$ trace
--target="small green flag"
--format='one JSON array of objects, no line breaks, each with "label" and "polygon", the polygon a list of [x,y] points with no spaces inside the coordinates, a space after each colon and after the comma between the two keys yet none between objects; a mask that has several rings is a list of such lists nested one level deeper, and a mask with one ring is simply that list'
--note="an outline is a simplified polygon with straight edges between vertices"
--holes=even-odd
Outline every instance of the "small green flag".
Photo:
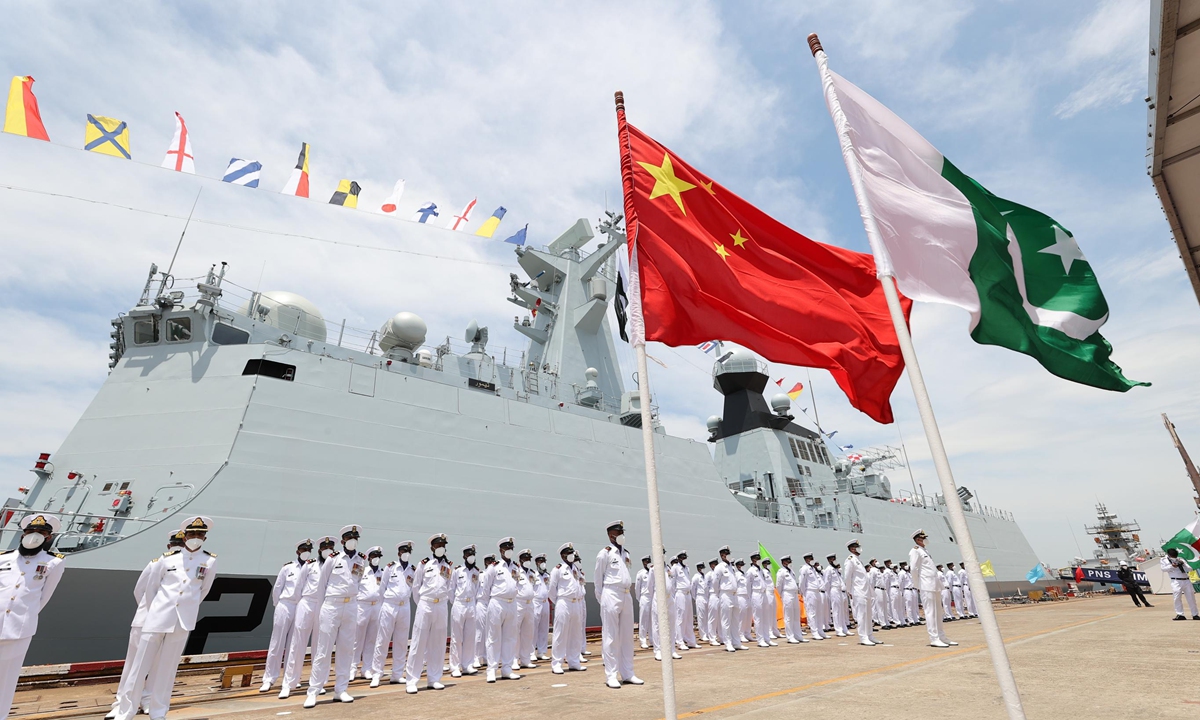
[{"label": "small green flag", "polygon": [[775,577],[779,568],[779,564],[761,542],[758,545],[759,550],[758,551],[763,559],[769,559],[771,562],[771,571],[772,586],[774,583]]}]

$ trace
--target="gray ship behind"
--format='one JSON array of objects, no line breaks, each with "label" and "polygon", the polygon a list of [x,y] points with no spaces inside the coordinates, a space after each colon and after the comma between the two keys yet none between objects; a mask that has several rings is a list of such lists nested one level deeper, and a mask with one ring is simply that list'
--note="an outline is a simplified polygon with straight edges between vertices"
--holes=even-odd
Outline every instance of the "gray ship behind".
[{"label": "gray ship behind", "polygon": [[[216,524],[206,548],[217,553],[219,575],[186,653],[265,649],[271,629],[270,584],[301,538],[331,534],[346,523],[362,524],[364,546],[381,544],[390,560],[399,541],[448,532],[452,549],[474,542],[486,554],[502,536],[515,535],[518,546],[551,553],[569,539],[581,550],[589,574],[609,520],[623,519],[635,557],[649,550],[639,395],[624,386],[607,317],[615,292],[614,254],[626,243],[615,217],[601,224],[602,242],[589,254],[582,249],[595,235],[582,219],[546,249],[517,248],[517,261],[527,280],[511,275],[509,299],[522,311],[514,327],[530,340],[521,358],[488,355],[487,330],[472,323],[462,342],[426,346],[426,326],[417,316],[402,312],[351,348],[346,328],[328,327],[312,303],[290,293],[245,291],[224,278],[224,265],[184,293],[153,268],[138,304],[113,322],[113,370],[57,452],[39,459],[35,482],[6,508],[2,544],[15,546],[17,520],[31,510],[58,513],[65,524],[56,549],[67,554],[68,570],[42,620],[26,661],[29,665],[122,658],[133,613],[132,587],[141,568],[163,550],[168,535],[187,515],[210,515]],[[664,539],[671,551],[686,549],[694,561],[707,560],[722,543],[746,557],[762,543],[774,554],[844,553],[847,540],[858,537],[868,557],[904,559],[916,527],[927,530],[934,559],[959,561],[959,551],[939,498],[894,497],[886,476],[833,454],[822,435],[792,422],[785,396],[766,399],[767,365],[744,350],[733,350],[714,366],[714,386],[725,397],[722,415],[709,420],[710,444],[671,436],[655,421]],[[1015,590],[1038,559],[1010,515],[974,507],[967,516],[980,556],[994,565],[993,594]],[[598,624],[597,608],[590,607],[588,624]]]}]

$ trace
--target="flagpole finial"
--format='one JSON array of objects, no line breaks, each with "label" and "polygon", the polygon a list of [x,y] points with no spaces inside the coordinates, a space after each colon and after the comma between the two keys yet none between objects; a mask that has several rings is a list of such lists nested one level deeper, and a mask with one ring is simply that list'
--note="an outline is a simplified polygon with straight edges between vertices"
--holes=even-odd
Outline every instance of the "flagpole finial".
[{"label": "flagpole finial", "polygon": [[624,110],[624,96],[622,91],[616,91],[614,95],[615,105],[618,110]]},{"label": "flagpole finial", "polygon": [[824,50],[816,33],[810,33],[807,38],[808,44],[812,53],[814,56],[819,52]]}]

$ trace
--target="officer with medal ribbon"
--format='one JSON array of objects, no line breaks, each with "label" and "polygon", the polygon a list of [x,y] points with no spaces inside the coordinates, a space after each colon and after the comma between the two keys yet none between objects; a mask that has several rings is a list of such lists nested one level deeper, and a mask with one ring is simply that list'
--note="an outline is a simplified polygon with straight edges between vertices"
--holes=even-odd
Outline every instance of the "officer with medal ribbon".
[{"label": "officer with medal ribbon", "polygon": [[912,570],[914,583],[920,592],[922,608],[924,608],[926,624],[931,646],[941,648],[950,647],[959,643],[947,639],[942,629],[943,614],[942,595],[945,580],[925,548],[928,536],[922,529],[913,534],[915,545],[910,551],[908,563]]},{"label": "officer with medal ribbon", "polygon": [[334,697],[338,702],[351,703],[355,699],[347,692],[351,675],[356,629],[357,599],[361,578],[367,566],[366,558],[357,550],[361,529],[359,525],[347,525],[340,530],[343,550],[332,555],[322,566],[319,580],[324,593],[316,627],[317,641],[312,663],[309,685],[303,707],[310,708],[315,707],[318,696],[330,677],[331,656],[336,649]]},{"label": "officer with medal ribbon", "polygon": [[584,584],[585,580],[582,573],[575,564],[576,557],[573,545],[569,542],[560,546],[559,555],[562,560],[549,574],[547,600],[553,604],[554,612],[553,640],[551,644],[551,669],[554,674],[564,674],[564,663],[569,670],[584,671],[588,669],[581,664],[582,646],[580,642],[586,612]]},{"label": "officer with medal ribbon", "polygon": [[844,564],[845,568],[843,580],[850,595],[860,645],[873,646],[880,644],[873,634],[873,613],[872,602],[873,594],[872,577],[860,559],[861,550],[860,543],[856,540],[852,540],[847,543],[848,555]]},{"label": "officer with medal ribbon", "polygon": [[520,679],[520,675],[512,671],[511,663],[516,654],[519,627],[515,601],[518,591],[518,578],[519,568],[512,558],[516,540],[510,536],[500,540],[498,546],[500,560],[485,572],[481,582],[483,594],[489,598],[487,618],[487,640],[486,645],[487,665],[486,682],[496,683],[497,672],[502,679]]},{"label": "officer with medal ribbon", "polygon": [[548,649],[550,606],[548,600],[548,588],[549,572],[547,568],[547,557],[544,552],[534,556],[535,572],[533,576],[535,587],[535,620],[534,643],[535,654],[531,656],[530,660],[549,660]]},{"label": "officer with medal ribbon", "polygon": [[371,666],[373,659],[373,652],[378,633],[378,623],[381,610],[381,585],[383,569],[381,565],[383,550],[381,546],[374,546],[368,549],[366,556],[368,566],[361,577],[357,603],[355,646],[351,679],[358,677],[360,670],[368,680],[373,680]]},{"label": "officer with medal ribbon", "polygon": [[411,596],[417,601],[406,673],[406,693],[415,695],[418,691],[417,683],[424,665],[429,689],[440,690],[445,687],[440,681],[443,671],[446,650],[447,624],[447,601],[450,596],[452,564],[446,557],[447,537],[443,532],[430,537],[430,556],[422,560],[415,569]]},{"label": "officer with medal ribbon", "polygon": [[371,687],[378,687],[381,681],[383,670],[390,645],[392,652],[392,668],[390,676],[390,684],[398,684],[404,681],[405,667],[407,662],[410,631],[410,600],[415,568],[410,562],[414,542],[406,540],[397,545],[398,560],[387,564],[380,580],[382,605],[371,665]]},{"label": "officer with medal ribbon", "polygon": [[140,604],[146,596],[150,598],[137,649],[129,674],[131,680],[118,696],[117,720],[130,720],[136,715],[148,674],[151,679],[149,716],[154,720],[161,720],[167,713],[178,667],[189,633],[195,628],[200,604],[209,591],[216,576],[216,556],[201,548],[213,524],[211,519],[201,515],[185,519],[180,529],[185,533],[185,547],[169,551],[152,562],[141,596],[134,597]]},{"label": "officer with medal ribbon", "polygon": [[8,717],[20,672],[26,652],[37,627],[39,613],[49,601],[60,580],[64,569],[62,555],[49,553],[53,535],[61,530],[59,518],[49,514],[39,513],[24,517],[20,523],[22,537],[17,550],[0,553],[0,595],[11,598],[1,604],[4,612],[0,614],[0,708],[3,712],[0,718]]},{"label": "officer with medal ribbon", "polygon": [[788,643],[795,644],[809,641],[803,637],[800,621],[799,590],[798,578],[792,568],[792,559],[790,555],[785,555],[780,558],[781,567],[776,574],[774,586],[779,593],[782,602],[785,634]]},{"label": "officer with medal ribbon", "polygon": [[475,665],[476,625],[476,611],[478,598],[480,591],[480,572],[476,565],[476,546],[472,544],[463,548],[463,565],[453,569],[450,594],[451,602],[449,664],[452,677],[457,678],[463,675],[473,675],[478,672]]},{"label": "officer with medal ribbon", "polygon": [[303,589],[301,583],[306,565],[311,557],[313,546],[312,539],[303,539],[296,548],[296,559],[285,564],[278,573],[272,592],[272,601],[274,608],[272,630],[260,693],[269,691],[282,672],[289,641],[294,629],[296,613]]},{"label": "officer with medal ribbon", "polygon": [[638,602],[638,634],[640,641],[640,646],[644,649],[649,648],[651,643],[652,609],[653,604],[649,595],[649,581],[651,557],[648,555],[641,558],[642,568],[635,575],[633,590]]},{"label": "officer with medal ribbon", "polygon": [[320,609],[324,599],[324,588],[321,583],[321,571],[324,565],[335,552],[336,540],[330,536],[323,536],[317,540],[317,556],[306,559],[298,584],[301,589],[292,632],[288,647],[281,690],[278,697],[283,700],[289,697],[291,691],[301,686],[300,678],[305,658],[318,621]]},{"label": "officer with medal ribbon", "polygon": [[624,546],[625,538],[623,523],[615,520],[606,527],[610,543],[597,554],[593,579],[595,596],[601,607],[602,631],[602,652],[607,687],[620,688],[622,682],[638,685],[645,683],[634,674],[633,661],[634,648],[633,617],[633,606],[629,591],[632,580],[630,573],[630,554]]},{"label": "officer with medal ribbon", "polygon": [[533,570],[528,566],[533,558],[532,550],[526,548],[519,553],[518,584],[518,593],[516,598],[518,631],[517,651],[512,661],[512,668],[514,672],[522,668],[534,668],[537,666],[531,661],[534,645],[534,635],[536,623],[536,611],[534,605],[536,598],[536,590]]}]

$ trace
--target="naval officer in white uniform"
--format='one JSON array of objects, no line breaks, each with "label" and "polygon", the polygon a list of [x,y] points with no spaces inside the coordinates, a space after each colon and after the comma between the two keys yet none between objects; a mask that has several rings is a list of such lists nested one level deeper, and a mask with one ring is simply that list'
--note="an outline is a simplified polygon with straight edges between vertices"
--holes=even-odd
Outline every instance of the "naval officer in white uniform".
[{"label": "naval officer in white uniform", "polygon": [[801,567],[798,580],[799,590],[804,599],[809,628],[813,640],[823,640],[828,638],[824,630],[825,618],[829,617],[828,608],[825,601],[825,587],[824,576],[814,568],[814,554],[810,552],[802,556],[806,564]]},{"label": "naval officer in white uniform", "polygon": [[200,604],[209,591],[216,576],[216,556],[201,549],[213,522],[207,517],[199,516],[186,519],[181,527],[185,534],[185,548],[173,550],[154,560],[143,592],[151,596],[137,651],[130,672],[131,681],[119,697],[117,720],[131,720],[137,712],[147,674],[152,674],[149,713],[151,720],[162,720],[167,713],[178,667],[189,633],[195,628]]},{"label": "naval officer in white uniform", "polygon": [[602,549],[597,555],[593,578],[595,596],[601,607],[602,631],[602,652],[607,687],[619,689],[622,682],[638,685],[645,683],[634,674],[633,661],[634,650],[633,617],[633,604],[630,595],[632,580],[630,573],[630,554],[624,546],[625,538],[623,522],[617,521],[609,524],[606,528],[610,544]]},{"label": "naval officer in white uniform", "polygon": [[330,536],[323,536],[316,541],[317,556],[307,559],[298,583],[301,589],[285,663],[282,686],[278,698],[287,700],[292,690],[297,689],[301,686],[300,676],[303,668],[304,660],[314,634],[324,596],[324,588],[321,584],[321,567],[335,553],[336,539]]},{"label": "naval officer in white uniform", "polygon": [[321,568],[320,583],[324,590],[324,598],[320,608],[316,629],[317,639],[304,708],[315,707],[318,695],[328,681],[331,667],[331,654],[336,650],[334,695],[337,702],[350,703],[355,700],[347,691],[351,676],[356,631],[357,599],[361,579],[367,565],[366,559],[357,549],[361,527],[349,524],[341,529],[343,551],[333,554]]},{"label": "naval officer in white uniform", "polygon": [[382,606],[381,597],[381,585],[383,569],[381,563],[383,552],[382,547],[374,546],[368,549],[366,556],[368,566],[361,577],[357,601],[355,647],[351,679],[356,679],[361,671],[368,680],[373,680],[371,668],[373,657],[373,651],[378,634],[379,618]]},{"label": "naval officer in white uniform", "polygon": [[638,632],[641,647],[645,649],[649,648],[651,643],[652,613],[652,601],[649,595],[649,580],[651,556],[647,555],[641,559],[642,569],[637,572],[634,583],[634,592],[637,598],[639,615]]},{"label": "naval officer in white uniform", "polygon": [[872,600],[874,594],[871,577],[860,559],[861,549],[858,540],[852,540],[847,543],[848,555],[845,562],[843,580],[851,598],[860,645],[869,646],[880,644],[873,634],[873,623]]},{"label": "naval officer in white uniform", "polygon": [[285,564],[278,573],[272,592],[272,601],[274,608],[272,630],[263,678],[263,683],[258,692],[268,692],[281,674],[286,657],[289,643],[294,627],[297,610],[303,588],[301,583],[307,562],[311,557],[313,543],[311,539],[305,539],[299,543],[296,549],[296,559]]},{"label": "naval officer in white uniform", "polygon": [[714,586],[718,593],[719,613],[720,617],[719,630],[719,638],[729,653],[741,649],[749,649],[740,642],[740,618],[737,606],[738,577],[730,561],[730,547],[726,545],[718,549],[719,562],[712,572]]},{"label": "naval officer in white uniform", "polygon": [[786,555],[780,558],[781,566],[776,575],[775,582],[775,588],[779,592],[782,602],[784,621],[784,629],[787,642],[794,644],[808,641],[802,634],[800,619],[799,596],[799,589],[798,580],[792,568],[792,559],[790,555]]},{"label": "naval officer in white uniform", "polygon": [[1173,620],[1184,620],[1184,600],[1186,599],[1193,620],[1200,620],[1200,615],[1197,611],[1194,588],[1189,577],[1189,568],[1186,562],[1180,557],[1177,548],[1169,548],[1166,555],[1160,561],[1160,567],[1171,580],[1176,617]]},{"label": "naval officer in white uniform", "polygon": [[499,678],[516,680],[521,678],[520,674],[512,671],[511,663],[517,652],[519,625],[515,601],[519,589],[520,569],[513,559],[515,541],[513,537],[501,538],[498,544],[500,559],[483,573],[481,581],[481,594],[488,599],[486,652],[487,658],[486,682],[495,683],[499,672]]},{"label": "naval officer in white uniform", "polygon": [[551,571],[548,582],[548,601],[554,605],[553,640],[551,646],[551,669],[554,674],[564,674],[564,662],[569,670],[587,671],[581,663],[583,629],[586,611],[585,596],[585,576],[576,564],[576,555],[572,544],[568,542],[560,547],[559,552],[562,562]]},{"label": "naval officer in white uniform", "polygon": [[941,648],[949,647],[958,643],[947,639],[942,628],[943,610],[941,606],[944,577],[937,571],[937,567],[925,549],[927,536],[922,529],[913,534],[915,545],[910,551],[908,562],[912,570],[914,584],[919,589],[931,646]]},{"label": "naval officer in white uniform", "polygon": [[451,603],[449,665],[452,677],[457,678],[464,674],[473,675],[477,673],[475,665],[476,619],[476,608],[480,591],[480,572],[475,563],[476,557],[476,546],[472,544],[463,548],[463,565],[454,569],[451,580]]},{"label": "naval officer in white uniform", "polygon": [[430,537],[431,555],[420,562],[415,569],[412,593],[416,606],[410,649],[406,669],[406,693],[415,695],[418,691],[417,683],[424,665],[428,689],[440,690],[445,687],[440,681],[443,671],[446,654],[447,620],[447,601],[450,596],[452,564],[446,557],[447,535],[440,533]]},{"label": "naval officer in white uniform", "polygon": [[37,627],[40,611],[49,601],[60,580],[64,569],[62,555],[49,553],[52,537],[60,528],[60,520],[51,514],[38,513],[24,517],[20,523],[22,537],[18,550],[0,553],[0,595],[10,597],[8,601],[0,602],[4,611],[0,616],[0,719],[8,717],[20,672],[26,652]]},{"label": "naval officer in white uniform", "polygon": [[379,687],[389,647],[392,649],[392,668],[389,680],[391,684],[398,684],[404,681],[405,666],[407,661],[410,629],[410,599],[415,567],[410,563],[413,542],[406,540],[397,545],[398,560],[387,564],[380,582],[382,605],[371,665],[371,687]]}]

